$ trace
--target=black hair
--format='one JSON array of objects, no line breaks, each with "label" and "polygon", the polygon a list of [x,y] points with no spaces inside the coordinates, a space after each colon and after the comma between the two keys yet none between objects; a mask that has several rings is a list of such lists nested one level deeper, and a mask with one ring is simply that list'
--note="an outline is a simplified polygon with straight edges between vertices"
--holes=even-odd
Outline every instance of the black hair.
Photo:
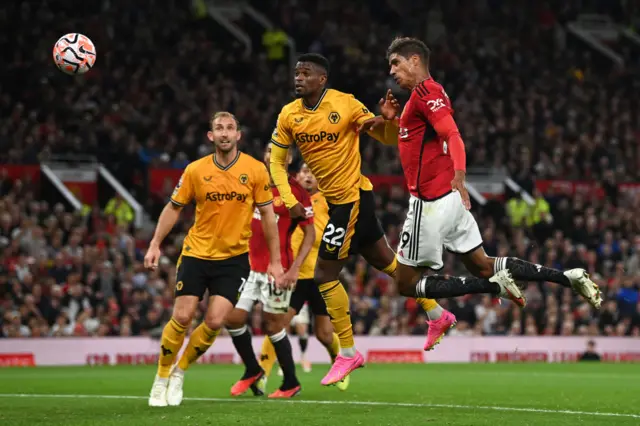
[{"label": "black hair", "polygon": [[430,50],[424,42],[416,38],[410,37],[398,37],[392,41],[387,50],[387,59],[393,54],[397,54],[406,58],[408,58],[413,55],[418,55],[422,61],[426,66],[429,62],[430,54]]},{"label": "black hair", "polygon": [[324,69],[328,77],[330,67],[329,62],[327,58],[320,54],[314,53],[305,53],[298,58],[298,62],[309,62],[314,64]]}]

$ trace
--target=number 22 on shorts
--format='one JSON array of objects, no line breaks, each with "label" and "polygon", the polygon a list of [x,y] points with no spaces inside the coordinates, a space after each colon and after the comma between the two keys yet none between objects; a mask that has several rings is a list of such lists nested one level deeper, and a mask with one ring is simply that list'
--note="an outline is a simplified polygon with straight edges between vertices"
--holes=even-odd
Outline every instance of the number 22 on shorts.
[{"label": "number 22 on shorts", "polygon": [[326,227],[322,239],[327,245],[327,250],[330,251],[328,246],[341,247],[343,244],[343,239],[346,232],[344,228],[340,227],[336,228],[333,224],[329,223]]}]

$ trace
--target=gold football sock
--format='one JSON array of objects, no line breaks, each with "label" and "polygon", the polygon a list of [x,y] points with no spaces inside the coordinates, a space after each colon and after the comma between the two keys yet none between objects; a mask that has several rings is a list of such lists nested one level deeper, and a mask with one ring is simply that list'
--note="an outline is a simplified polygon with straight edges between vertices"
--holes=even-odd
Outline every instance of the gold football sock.
[{"label": "gold football sock", "polygon": [[334,362],[336,358],[340,351],[340,341],[338,335],[335,333],[333,333],[333,339],[331,345],[327,347],[326,348],[330,356],[332,363]]},{"label": "gold football sock", "polygon": [[193,332],[190,337],[188,344],[178,363],[178,367],[183,370],[187,370],[191,364],[195,362],[199,357],[205,353],[214,342],[217,336],[220,332],[220,330],[211,330],[203,321]]},{"label": "gold football sock", "polygon": [[161,339],[161,348],[158,363],[157,375],[161,378],[168,378],[169,376],[170,370],[177,354],[181,348],[185,337],[186,327],[177,322],[174,318],[171,318],[164,328]]},{"label": "gold football sock", "polygon": [[427,313],[439,307],[438,303],[433,299],[417,298],[416,301]]},{"label": "gold football sock", "polygon": [[[416,301],[427,313],[439,307],[438,303],[434,299],[418,298],[417,297]],[[395,276],[395,272],[397,268],[397,260],[394,256],[393,262],[386,267],[381,271],[393,278]]]},{"label": "gold football sock", "polygon": [[276,360],[276,356],[275,349],[269,337],[265,336],[262,346],[259,365],[264,371],[266,376],[269,377]]},{"label": "gold football sock", "polygon": [[352,349],[355,346],[349,308],[350,307],[348,295],[343,285],[339,280],[324,283],[319,285],[319,289],[326,304],[328,313],[332,323],[334,330],[338,336],[341,349],[346,350]]},{"label": "gold football sock", "polygon": [[397,260],[394,256],[392,263],[385,267],[382,271],[384,273],[393,278],[395,277],[395,272],[397,268]]}]

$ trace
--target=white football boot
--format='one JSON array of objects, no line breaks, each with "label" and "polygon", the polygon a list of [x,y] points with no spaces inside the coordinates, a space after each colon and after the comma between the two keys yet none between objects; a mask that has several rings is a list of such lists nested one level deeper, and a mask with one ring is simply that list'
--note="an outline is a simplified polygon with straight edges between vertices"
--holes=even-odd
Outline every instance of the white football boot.
[{"label": "white football boot", "polygon": [[183,399],[183,393],[184,371],[174,366],[169,377],[168,387],[167,389],[166,398],[168,405],[173,406],[179,406]]},{"label": "white football boot", "polygon": [[165,407],[168,405],[167,400],[167,391],[168,379],[164,378],[161,378],[156,375],[155,379],[153,383],[148,402],[148,405],[152,407]]},{"label": "white football boot", "polygon": [[521,289],[512,277],[511,273],[507,269],[503,269],[490,278],[489,281],[497,283],[499,285],[500,289],[499,297],[508,299],[523,309],[526,305],[526,299]]},{"label": "white football boot", "polygon": [[600,309],[602,302],[602,295],[598,285],[591,280],[588,274],[584,269],[577,268],[569,270],[563,272],[564,274],[569,280],[573,289],[584,298],[595,308]]}]

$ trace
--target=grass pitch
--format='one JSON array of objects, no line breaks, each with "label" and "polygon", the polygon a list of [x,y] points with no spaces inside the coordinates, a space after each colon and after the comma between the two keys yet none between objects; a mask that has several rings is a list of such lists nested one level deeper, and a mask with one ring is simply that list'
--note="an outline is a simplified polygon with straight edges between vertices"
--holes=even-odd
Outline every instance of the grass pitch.
[{"label": "grass pitch", "polygon": [[[290,401],[275,401],[249,396],[230,398],[229,389],[242,372],[239,366],[213,365],[194,365],[185,376],[185,400],[180,407],[153,408],[147,407],[147,397],[155,372],[154,366],[85,367],[13,369],[0,369],[0,424],[5,425],[264,425],[442,425],[483,425],[500,426],[525,425],[640,425],[640,366],[629,364],[420,364],[415,365],[370,365],[353,373],[351,387],[344,393],[333,387],[324,388],[318,383],[329,366],[317,365],[309,375],[298,371],[303,387],[301,395]],[[281,377],[272,374],[268,390],[274,390],[280,383]]]}]

